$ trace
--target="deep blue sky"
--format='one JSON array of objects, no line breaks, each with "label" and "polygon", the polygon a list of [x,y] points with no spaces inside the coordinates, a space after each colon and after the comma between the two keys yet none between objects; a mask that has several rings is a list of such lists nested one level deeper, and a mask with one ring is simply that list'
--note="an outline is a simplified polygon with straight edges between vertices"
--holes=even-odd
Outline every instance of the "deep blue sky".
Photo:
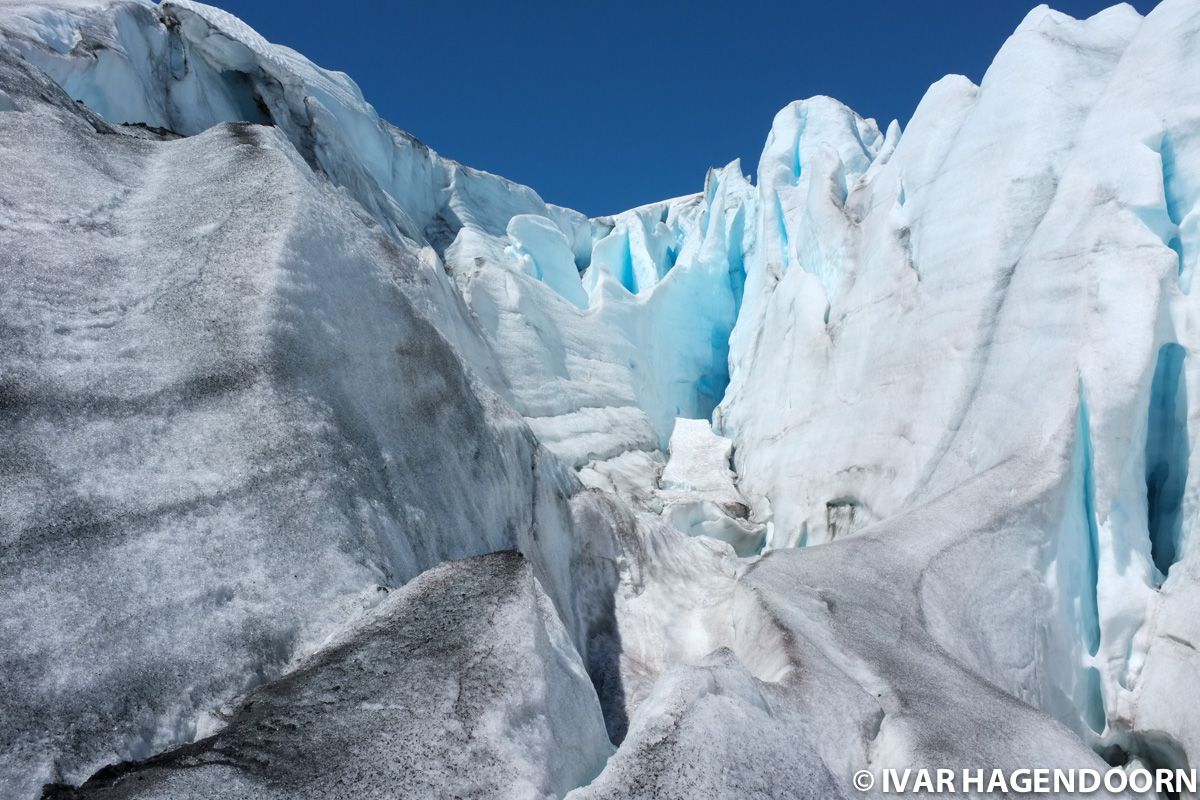
[{"label": "deep blue sky", "polygon": [[[774,112],[792,100],[818,94],[832,95],[884,126],[894,117],[905,123],[928,85],[946,73],[961,73],[978,82],[999,47],[1035,2],[1031,0],[779,0],[772,2],[581,0],[444,1],[210,0],[244,19],[269,40],[291,46],[322,66],[350,73],[382,116],[449,157],[533,186],[546,200],[598,215],[701,189],[706,168],[742,157],[744,171],[752,175]],[[1050,5],[1076,17],[1089,15],[1112,3],[1104,0],[1058,0]],[[1132,4],[1146,14],[1154,0],[1138,0]]]}]

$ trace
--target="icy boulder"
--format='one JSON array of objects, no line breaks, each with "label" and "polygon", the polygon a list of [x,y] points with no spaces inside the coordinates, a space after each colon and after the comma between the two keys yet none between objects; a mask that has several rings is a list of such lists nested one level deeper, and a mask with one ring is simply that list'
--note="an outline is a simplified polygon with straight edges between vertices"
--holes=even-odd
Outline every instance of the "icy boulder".
[{"label": "icy boulder", "polygon": [[610,492],[638,511],[663,517],[680,532],[693,536],[703,536],[728,544],[737,555],[744,557],[757,554],[765,541],[766,523],[751,517],[750,508],[737,488],[730,464],[732,442],[713,433],[709,421],[681,418],[676,419],[668,448],[669,461],[657,452],[632,450],[608,459],[594,460],[580,467],[579,476],[585,486]]},{"label": "icy boulder", "polygon": [[286,677],[256,689],[245,698],[219,733],[144,761],[112,766],[76,790],[60,786],[46,793],[49,798],[159,798],[163,800],[393,796],[528,799],[560,796],[597,775],[611,751],[594,689],[550,601],[540,589],[528,563],[517,553],[503,553],[443,564],[388,595],[373,611]]},{"label": "icy boulder", "polygon": [[514,216],[509,222],[506,231],[510,244],[505,253],[516,259],[522,271],[544,282],[576,307],[583,308],[587,306],[587,296],[583,288],[569,243],[559,228],[544,217],[526,214]]},{"label": "icy boulder", "polygon": [[669,447],[670,456],[660,479],[664,515],[680,530],[691,535],[704,535],[730,544],[740,556],[756,554],[763,544],[766,526],[750,521],[750,510],[735,484],[735,476],[730,467],[732,442],[713,433],[708,420],[676,419]]}]

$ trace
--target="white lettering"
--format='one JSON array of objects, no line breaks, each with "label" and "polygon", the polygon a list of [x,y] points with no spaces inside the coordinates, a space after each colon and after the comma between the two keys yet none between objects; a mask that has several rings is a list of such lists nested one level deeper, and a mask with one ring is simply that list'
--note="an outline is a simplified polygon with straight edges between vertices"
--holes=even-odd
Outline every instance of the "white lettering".
[{"label": "white lettering", "polygon": [[1186,787],[1187,792],[1195,793],[1197,790],[1196,770],[1187,771],[1183,770],[1175,770],[1175,780],[1174,791],[1181,795]]},{"label": "white lettering", "polygon": [[999,770],[992,770],[990,776],[987,787],[987,793],[1008,793],[1008,788],[1003,771]]},{"label": "white lettering", "polygon": [[[1141,767],[1114,767],[1102,772],[1092,768],[1071,769],[1045,768],[1016,768],[1011,770],[982,768],[951,769],[922,767],[882,769],[882,794],[927,794],[950,795],[958,793],[980,795],[1018,794],[1023,795],[1089,795],[1103,789],[1116,794],[1127,792],[1141,796],[1155,793],[1170,796],[1196,792],[1197,770],[1171,769],[1149,769]],[[865,785],[860,785],[859,773],[855,774],[854,787],[861,792],[868,792],[875,779],[865,770],[859,770],[868,777]]]},{"label": "white lettering", "polygon": [[893,791],[900,793],[904,793],[910,774],[911,770],[906,768],[903,772],[899,782],[897,782],[897,771],[894,769],[885,769],[883,772],[883,792],[886,793]]},{"label": "white lettering", "polygon": [[937,769],[937,787],[936,791],[940,793],[954,793],[954,771],[950,769]]},{"label": "white lettering", "polygon": [[1149,791],[1153,784],[1153,777],[1147,769],[1139,768],[1131,772],[1129,776],[1129,788],[1133,791],[1140,794]]}]

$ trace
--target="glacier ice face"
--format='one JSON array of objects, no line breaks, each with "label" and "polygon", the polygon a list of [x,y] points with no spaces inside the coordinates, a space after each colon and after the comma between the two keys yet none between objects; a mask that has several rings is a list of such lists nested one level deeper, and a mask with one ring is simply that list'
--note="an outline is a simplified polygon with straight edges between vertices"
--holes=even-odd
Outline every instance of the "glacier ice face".
[{"label": "glacier ice face", "polygon": [[[741,257],[749,234],[745,222],[752,189],[737,163],[710,172],[705,193],[630,211],[595,223],[595,243],[581,280],[588,299],[583,309],[560,242],[555,245],[559,278],[547,280],[534,269],[510,264],[523,245],[471,227],[462,231],[444,255],[498,357],[514,402],[545,446],[576,466],[611,458],[633,449],[655,451],[667,445],[676,417],[707,418],[720,400],[728,382],[727,341],[737,315],[745,275]],[[572,303],[554,302],[561,295]]]},{"label": "glacier ice face", "polygon": [[[447,160],[379,118],[351,80],[268,42],[228,13],[189,0],[15,0],[0,7],[0,439],[0,794],[32,798],[46,782],[64,797],[324,795],[331,785],[370,794],[407,768],[434,792],[590,797],[850,797],[854,770],[919,767],[1197,766],[1200,720],[1185,692],[1200,679],[1194,430],[1199,430],[1192,288],[1200,213],[1200,9],[1187,0],[1166,0],[1144,19],[1123,5],[1083,21],[1035,8],[1001,50],[979,86],[954,75],[931,86],[906,129],[880,128],[829,97],[795,102],[775,116],[752,184],[738,162],[709,172],[701,192],[594,219],[543,202],[533,190]],[[474,751],[455,748],[451,722],[475,733]],[[394,747],[392,729],[429,732]]]},{"label": "glacier ice face", "polygon": [[[869,521],[884,520],[960,487],[965,478],[1037,452],[1060,478],[1056,487],[1031,493],[1025,480],[1006,488],[1009,504],[1050,505],[1053,515],[1028,522],[1039,538],[1008,549],[1028,554],[1026,565],[994,572],[972,590],[971,597],[1009,596],[1005,609],[990,609],[986,647],[964,637],[965,615],[949,608],[938,633],[949,649],[998,684],[1061,718],[1083,735],[1138,749],[1142,744],[1143,664],[1172,589],[1152,557],[1161,497],[1169,493],[1170,514],[1195,519],[1187,482],[1186,393],[1191,312],[1183,274],[1189,253],[1179,232],[1190,211],[1178,165],[1192,157],[1173,130],[1195,130],[1194,56],[1182,52],[1198,21],[1188,3],[1164,3],[1144,20],[1123,6],[1079,22],[1043,8],[1033,11],[1003,48],[979,87],[952,77],[932,87],[899,140],[891,132],[868,167],[858,156],[864,136],[845,123],[808,160],[800,138],[800,163],[830,178],[819,197],[809,193],[803,217],[785,229],[761,220],[764,249],[749,270],[743,310],[731,340],[732,385],[717,415],[735,442],[740,486],[751,500],[770,501],[774,547],[829,540],[830,505],[848,502]],[[787,116],[769,139],[759,180],[760,198],[796,180],[786,169],[787,140],[796,127]],[[1194,741],[1194,724],[1178,718],[1145,726],[1177,742]],[[803,411],[770,415],[761,399],[772,392]],[[1182,520],[1160,553],[1189,538]],[[1176,76],[1148,90],[1142,76],[1160,72]],[[1003,633],[1025,628],[1034,652]],[[802,272],[774,252],[801,253]],[[1173,398],[1156,400],[1155,387],[1172,384]],[[1012,598],[1011,585],[1029,588]]]}]

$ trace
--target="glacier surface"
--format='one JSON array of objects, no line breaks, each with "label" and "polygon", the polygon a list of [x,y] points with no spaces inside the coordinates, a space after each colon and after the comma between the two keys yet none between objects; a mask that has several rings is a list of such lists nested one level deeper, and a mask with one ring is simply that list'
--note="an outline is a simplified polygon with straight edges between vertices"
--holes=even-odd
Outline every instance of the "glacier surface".
[{"label": "glacier surface", "polygon": [[351,79],[266,40],[227,12],[188,0],[3,0],[0,4],[0,735],[0,797],[319,797],[852,798],[859,768],[1200,768],[1200,557],[1197,553],[1198,308],[1189,296],[1200,237],[1200,4],[1166,0],[1145,17],[1122,5],[1081,21],[1039,6],[1006,42],[979,85],[952,75],[931,86],[906,128],[880,126],[825,96],[794,102],[775,115],[753,181],[738,161],[709,171],[700,192],[593,219],[543,201],[534,190],[448,160],[378,117]]}]

